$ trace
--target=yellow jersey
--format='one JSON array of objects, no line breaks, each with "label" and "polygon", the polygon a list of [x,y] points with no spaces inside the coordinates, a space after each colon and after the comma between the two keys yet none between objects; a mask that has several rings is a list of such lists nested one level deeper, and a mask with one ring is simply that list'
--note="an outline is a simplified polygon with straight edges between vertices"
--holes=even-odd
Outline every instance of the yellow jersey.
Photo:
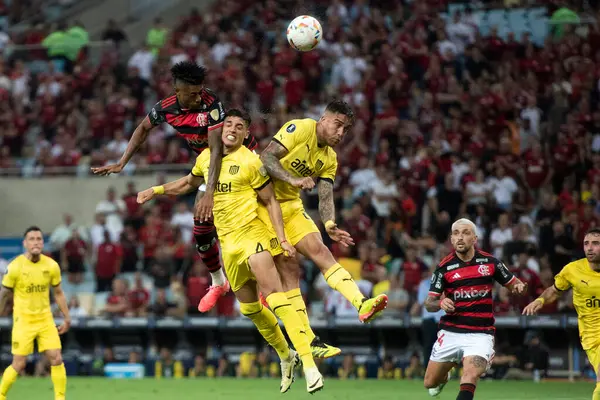
[{"label": "yellow jersey", "polygon": [[578,324],[580,337],[583,349],[586,350],[600,345],[600,272],[596,272],[591,268],[587,259],[584,258],[568,264],[555,276],[555,284],[556,289],[563,291],[573,288],[573,303],[578,316]]},{"label": "yellow jersey", "polygon": [[52,315],[50,304],[50,286],[58,286],[61,282],[61,273],[59,265],[51,258],[44,255],[40,255],[40,260],[34,263],[23,255],[20,255],[11,262],[7,267],[7,271],[2,280],[2,285],[13,290],[14,296],[13,318],[16,319],[19,317],[37,319],[51,317]]},{"label": "yellow jersey", "polygon": [[[218,182],[215,189],[213,212],[214,220],[219,236],[223,236],[248,224],[258,216],[257,209],[259,205],[256,191],[265,187],[270,181],[268,174],[257,155],[247,148],[243,146],[234,152],[223,156]],[[210,151],[208,148],[199,155],[191,172],[195,176],[207,177],[210,163]]]},{"label": "yellow jersey", "polygon": [[[334,182],[337,170],[337,154],[330,146],[318,146],[316,131],[317,122],[312,119],[299,119],[286,122],[274,137],[273,140],[288,149],[288,154],[280,160],[284,169],[294,176],[299,177],[309,177],[328,180]],[[300,189],[282,181],[274,180],[274,186],[277,200],[281,202],[300,200]]]}]

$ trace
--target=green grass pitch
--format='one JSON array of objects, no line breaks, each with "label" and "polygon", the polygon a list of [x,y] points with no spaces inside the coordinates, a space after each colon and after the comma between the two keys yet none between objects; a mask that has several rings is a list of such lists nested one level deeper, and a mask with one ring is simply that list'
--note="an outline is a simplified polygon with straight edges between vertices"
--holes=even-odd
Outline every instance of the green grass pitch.
[{"label": "green grass pitch", "polygon": [[[114,380],[99,378],[70,378],[68,384],[67,399],[74,400],[203,400],[298,400],[302,399],[323,400],[387,400],[408,400],[431,399],[419,381],[386,381],[366,380],[340,381],[332,379],[326,380],[324,390],[311,396],[305,390],[305,383],[303,379],[299,379],[286,394],[279,394],[279,381],[270,379],[259,380],[245,379],[174,379]],[[594,384],[587,382],[566,383],[552,382],[537,383],[530,382],[480,382],[476,392],[476,400],[591,400]],[[53,393],[50,378],[42,379],[24,378],[17,381],[8,396],[8,400],[19,399],[53,400]],[[456,399],[458,385],[455,381],[448,384],[438,399]]]}]

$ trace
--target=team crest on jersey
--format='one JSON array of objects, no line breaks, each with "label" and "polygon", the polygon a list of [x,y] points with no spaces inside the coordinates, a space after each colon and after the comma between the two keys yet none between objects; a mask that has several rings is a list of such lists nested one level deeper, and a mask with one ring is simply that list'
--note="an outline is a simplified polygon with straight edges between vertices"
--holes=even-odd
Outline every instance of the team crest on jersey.
[{"label": "team crest on jersey", "polygon": [[239,172],[240,166],[236,165],[232,165],[231,167],[230,165],[229,172],[232,176],[233,175],[237,174]]},{"label": "team crest on jersey", "polygon": [[220,118],[220,114],[219,110],[215,109],[214,109],[210,112],[210,116],[213,120],[218,121]]},{"label": "team crest on jersey", "polygon": [[489,276],[490,274],[490,269],[488,265],[481,265],[480,267],[479,265],[478,272],[483,276]]},{"label": "team crest on jersey", "polygon": [[324,164],[321,160],[317,160],[316,164],[315,165],[315,170],[317,170],[317,171],[321,169],[322,169],[322,168]]},{"label": "team crest on jersey", "polygon": [[199,126],[207,126],[208,124],[208,118],[207,113],[198,113],[197,117],[196,118],[196,122],[197,122]]},{"label": "team crest on jersey", "polygon": [[270,248],[272,249],[276,249],[278,247],[279,243],[277,238],[272,238],[270,241]]},{"label": "team crest on jersey", "polygon": [[290,124],[286,129],[287,132],[290,133],[294,132],[296,128],[295,124]]}]

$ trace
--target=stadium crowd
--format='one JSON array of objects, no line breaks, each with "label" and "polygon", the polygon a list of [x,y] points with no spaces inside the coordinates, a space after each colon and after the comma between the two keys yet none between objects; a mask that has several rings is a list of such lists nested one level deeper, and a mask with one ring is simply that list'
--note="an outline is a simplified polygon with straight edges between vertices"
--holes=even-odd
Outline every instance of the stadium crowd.
[{"label": "stadium crowd", "polygon": [[[134,127],[151,105],[171,91],[169,67],[178,60],[193,59],[209,68],[207,86],[219,94],[226,106],[250,109],[254,117],[251,130],[263,147],[284,122],[294,117],[318,117],[328,100],[339,95],[354,106],[358,121],[351,135],[337,148],[340,164],[336,186],[339,225],[352,233],[358,245],[348,250],[331,244],[342,265],[350,271],[365,292],[389,293],[391,314],[420,313],[417,296],[420,283],[429,278],[429,269],[449,249],[447,239],[451,222],[463,214],[476,221],[481,246],[503,259],[529,285],[530,295],[518,302],[500,289],[496,305],[499,314],[513,314],[549,284],[562,265],[579,254],[582,235],[590,227],[598,226],[600,209],[600,154],[599,69],[600,31],[593,29],[586,41],[567,27],[561,37],[549,37],[542,48],[536,47],[528,36],[500,38],[495,30],[483,38],[469,12],[452,15],[447,21],[440,17],[441,2],[386,3],[386,8],[366,1],[304,2],[325,22],[324,40],[315,52],[299,53],[289,48],[282,34],[289,16],[288,1],[227,1],[206,15],[193,10],[169,33],[160,20],[125,65],[119,63],[118,45],[105,50],[98,64],[93,64],[83,49],[73,63],[71,72],[60,71],[49,61],[46,72],[33,75],[19,58],[0,59],[0,120],[4,126],[0,138],[0,168],[19,168],[23,174],[56,175],[70,170],[49,167],[76,167],[79,173],[86,174],[90,166],[114,162],[122,153]],[[80,307],[83,313],[123,315],[182,315],[192,311],[210,283],[206,269],[196,258],[193,246],[191,204],[166,198],[145,209],[135,203],[135,178],[126,188],[111,189],[97,205],[95,225],[85,227],[68,217],[52,234],[50,242],[75,288],[87,279],[85,271],[94,271],[97,292],[109,293],[105,307]],[[192,156],[167,125],[154,129],[144,149],[129,163],[127,173],[139,172],[152,165],[179,164],[185,172]],[[352,307],[330,290],[315,268],[305,261],[302,287],[313,315],[354,315]],[[234,317],[237,312],[232,295],[222,301],[215,313]],[[113,22],[103,35],[117,44],[127,38]],[[571,311],[569,300],[546,308],[545,312]],[[306,193],[309,208],[316,209],[316,194]],[[130,279],[118,279],[125,272]]]}]

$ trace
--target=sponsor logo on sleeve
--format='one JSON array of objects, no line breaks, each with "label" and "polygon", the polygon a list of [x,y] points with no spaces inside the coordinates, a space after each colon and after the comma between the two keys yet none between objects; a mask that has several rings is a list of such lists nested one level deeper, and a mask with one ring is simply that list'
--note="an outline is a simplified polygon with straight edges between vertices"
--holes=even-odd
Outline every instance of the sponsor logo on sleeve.
[{"label": "sponsor logo on sleeve", "polygon": [[220,114],[219,110],[215,109],[214,109],[210,112],[210,116],[213,120],[218,121],[220,118]]},{"label": "sponsor logo on sleeve", "polygon": [[286,129],[287,132],[290,133],[294,132],[296,129],[296,125],[294,124],[290,124]]}]

